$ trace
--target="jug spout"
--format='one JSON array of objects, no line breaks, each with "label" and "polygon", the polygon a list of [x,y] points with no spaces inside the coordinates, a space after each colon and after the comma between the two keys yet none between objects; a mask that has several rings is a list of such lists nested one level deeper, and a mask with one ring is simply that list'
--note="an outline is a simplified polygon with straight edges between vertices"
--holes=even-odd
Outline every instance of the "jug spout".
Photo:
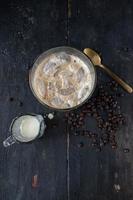
[{"label": "jug spout", "polygon": [[3,146],[6,147],[10,146],[16,142],[16,140],[13,136],[9,136],[6,140],[3,141]]}]

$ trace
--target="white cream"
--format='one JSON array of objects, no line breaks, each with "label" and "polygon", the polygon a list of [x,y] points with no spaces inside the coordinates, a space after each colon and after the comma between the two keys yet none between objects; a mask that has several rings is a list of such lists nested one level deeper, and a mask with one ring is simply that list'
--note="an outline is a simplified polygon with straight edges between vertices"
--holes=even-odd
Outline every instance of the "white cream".
[{"label": "white cream", "polygon": [[20,125],[20,133],[22,136],[23,137],[29,139],[34,139],[39,133],[40,128],[40,124],[38,120],[33,116],[30,116],[28,115],[24,117]]}]

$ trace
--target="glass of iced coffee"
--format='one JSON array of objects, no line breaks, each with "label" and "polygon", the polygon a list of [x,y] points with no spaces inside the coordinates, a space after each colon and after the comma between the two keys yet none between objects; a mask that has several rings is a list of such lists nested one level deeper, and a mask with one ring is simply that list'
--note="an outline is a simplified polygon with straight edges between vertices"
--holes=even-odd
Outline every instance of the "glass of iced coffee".
[{"label": "glass of iced coffee", "polygon": [[67,110],[74,109],[81,105],[89,98],[90,98],[94,90],[96,82],[96,74],[95,69],[92,63],[87,56],[80,51],[74,48],[70,47],[57,47],[49,50],[41,54],[35,62],[30,72],[29,79],[30,86],[33,93],[40,103],[53,109],[60,110]]}]

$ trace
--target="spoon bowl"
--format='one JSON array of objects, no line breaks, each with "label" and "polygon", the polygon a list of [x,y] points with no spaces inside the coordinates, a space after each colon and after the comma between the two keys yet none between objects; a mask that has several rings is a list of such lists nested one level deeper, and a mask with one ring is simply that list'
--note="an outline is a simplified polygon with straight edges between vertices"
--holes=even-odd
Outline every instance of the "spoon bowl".
[{"label": "spoon bowl", "polygon": [[101,59],[99,55],[93,50],[89,48],[85,48],[87,49],[84,49],[84,53],[90,58],[94,65],[101,65]]}]

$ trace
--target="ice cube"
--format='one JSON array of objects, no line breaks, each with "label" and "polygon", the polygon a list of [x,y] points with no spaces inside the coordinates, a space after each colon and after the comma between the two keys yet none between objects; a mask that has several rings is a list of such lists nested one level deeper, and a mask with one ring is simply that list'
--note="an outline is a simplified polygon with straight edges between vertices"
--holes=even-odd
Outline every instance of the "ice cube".
[{"label": "ice cube", "polygon": [[64,52],[61,52],[57,54],[56,58],[59,60],[60,64],[63,64],[67,62],[70,62],[71,58],[68,54]]},{"label": "ice cube", "polygon": [[70,83],[69,80],[65,79],[63,79],[62,82],[62,87],[65,88],[69,88],[70,87]]},{"label": "ice cube", "polygon": [[55,96],[55,98],[54,96],[52,100],[51,98],[51,104],[54,106],[60,106],[64,103],[63,102],[60,97]]},{"label": "ice cube", "polygon": [[50,61],[46,63],[43,68],[43,72],[47,75],[49,75],[55,73],[57,67],[56,63]]},{"label": "ice cube", "polygon": [[46,93],[46,86],[44,81],[40,79],[38,79],[37,82],[37,87],[38,93],[41,95],[39,96],[45,97]]},{"label": "ice cube", "polygon": [[70,94],[74,93],[75,89],[74,91],[74,88],[70,87],[72,88],[61,89],[60,88],[59,93],[64,96],[70,95]]},{"label": "ice cube", "polygon": [[64,106],[65,109],[73,107],[68,103],[65,103]]},{"label": "ice cube", "polygon": [[81,68],[77,71],[76,76],[77,81],[81,82],[85,75],[85,73],[83,69],[84,68]]},{"label": "ice cube", "polygon": [[55,87],[53,82],[48,82],[48,90],[55,90]]},{"label": "ice cube", "polygon": [[55,73],[53,75],[55,78],[58,77],[59,73],[60,73],[61,67],[59,65],[56,69]]},{"label": "ice cube", "polygon": [[89,89],[89,86],[85,86],[81,88],[78,94],[78,99],[82,99],[86,97],[88,93]]},{"label": "ice cube", "polygon": [[67,104],[68,105],[70,106],[68,107],[73,107],[75,104],[75,102],[73,98],[71,99],[72,98],[68,99]]},{"label": "ice cube", "polygon": [[64,70],[62,70],[59,75],[63,78],[72,78],[70,77],[74,74],[68,69]]}]

